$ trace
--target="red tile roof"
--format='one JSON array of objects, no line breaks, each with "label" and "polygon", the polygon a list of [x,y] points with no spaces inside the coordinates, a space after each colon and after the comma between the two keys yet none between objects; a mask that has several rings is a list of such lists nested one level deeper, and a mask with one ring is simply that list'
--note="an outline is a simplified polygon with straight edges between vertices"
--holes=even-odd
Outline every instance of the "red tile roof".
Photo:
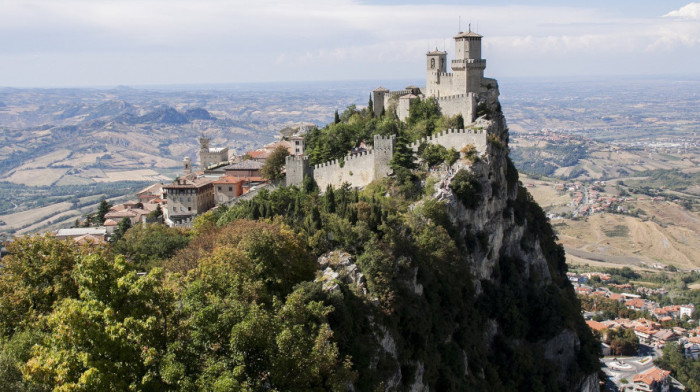
[{"label": "red tile roof", "polygon": [[595,330],[600,332],[601,331],[608,328],[607,325],[601,323],[593,320],[587,320],[586,323],[591,329]]},{"label": "red tile roof", "polygon": [[669,376],[671,372],[655,367],[654,367],[640,374],[635,375],[634,380],[635,383],[640,382],[650,386],[655,382],[660,382],[664,379]]}]

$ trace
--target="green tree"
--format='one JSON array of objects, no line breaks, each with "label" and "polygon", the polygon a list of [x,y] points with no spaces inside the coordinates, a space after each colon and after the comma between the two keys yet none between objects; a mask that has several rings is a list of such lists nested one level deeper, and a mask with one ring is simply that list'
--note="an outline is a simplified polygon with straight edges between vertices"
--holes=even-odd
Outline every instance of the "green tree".
[{"label": "green tree", "polygon": [[368,110],[370,117],[374,117],[374,106],[372,98],[372,93],[370,93],[369,96],[368,106]]},{"label": "green tree", "polygon": [[98,209],[96,215],[94,216],[95,222],[98,226],[103,224],[105,220],[105,216],[109,211],[112,206],[110,203],[108,203],[104,198],[100,203],[98,207]]},{"label": "green tree", "polygon": [[409,142],[408,137],[405,132],[401,131],[398,135],[396,142],[396,146],[394,150],[394,154],[391,161],[390,165],[392,169],[396,170],[399,168],[403,168],[411,170],[416,168],[415,159],[414,155],[413,150],[408,147]]},{"label": "green tree", "polygon": [[111,236],[110,241],[114,243],[118,242],[131,227],[131,222],[130,218],[126,217],[119,221],[117,227]]},{"label": "green tree", "polygon": [[94,254],[86,257],[77,265],[75,275],[80,287],[79,298],[65,298],[47,319],[47,325],[52,333],[36,348],[23,370],[25,377],[34,384],[46,385],[55,390],[86,390],[137,391],[162,390],[166,388],[159,374],[159,368],[166,345],[172,299],[162,284],[162,271],[156,268],[141,278],[120,255],[112,260],[102,255]]},{"label": "green tree", "polygon": [[336,124],[340,123],[341,119],[340,121],[340,117],[337,109],[334,114],[334,124]]},{"label": "green tree", "polygon": [[181,229],[171,228],[155,223],[154,224],[138,225],[127,230],[125,234],[117,241],[114,244],[114,250],[123,255],[128,259],[134,261],[140,269],[145,269],[151,267],[155,262],[172,257],[176,251],[185,247],[189,241],[189,237]]},{"label": "green tree", "polygon": [[62,299],[77,296],[78,287],[72,275],[73,269],[85,248],[68,241],[61,241],[50,235],[20,237],[7,244],[9,255],[2,259],[2,273],[0,273],[0,332],[4,335],[9,335],[21,327],[30,327],[41,316],[51,312],[56,302]]},{"label": "green tree", "polygon": [[286,157],[289,156],[289,152],[287,148],[281,145],[276,147],[267,159],[261,169],[261,175],[265,178],[269,179],[273,181],[278,181],[284,177],[282,172],[284,167],[286,163]]}]

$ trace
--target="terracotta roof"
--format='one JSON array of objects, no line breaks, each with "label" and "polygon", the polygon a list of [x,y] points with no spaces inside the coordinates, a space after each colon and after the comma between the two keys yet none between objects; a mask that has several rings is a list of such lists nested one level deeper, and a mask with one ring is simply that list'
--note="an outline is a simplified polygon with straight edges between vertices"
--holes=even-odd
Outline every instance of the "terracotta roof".
[{"label": "terracotta roof", "polygon": [[640,382],[650,386],[655,382],[660,382],[665,378],[670,375],[671,372],[655,367],[654,367],[640,374],[635,375],[634,380],[635,383]]},{"label": "terracotta roof", "polygon": [[[266,159],[270,156],[271,152],[268,150],[262,149],[264,150],[258,150],[248,151],[246,154],[250,156],[251,158],[256,159]],[[245,162],[247,161],[242,161]]]},{"label": "terracotta roof", "polygon": [[215,184],[233,184],[238,183],[243,181],[242,179],[238,177],[228,176],[224,176],[213,182]]},{"label": "terracotta roof", "polygon": [[660,340],[664,340],[665,341],[670,339],[674,337],[675,335],[674,331],[668,330],[661,330],[654,334],[654,337]]},{"label": "terracotta roof", "polygon": [[138,214],[134,211],[130,210],[123,210],[119,211],[114,211],[108,212],[105,216],[106,219],[117,218],[135,217]]},{"label": "terracotta roof", "polygon": [[609,297],[609,299],[618,301],[624,298],[621,294],[616,293],[612,293]]},{"label": "terracotta roof", "polygon": [[637,298],[629,300],[628,299],[625,303],[626,306],[631,306],[637,308],[641,308],[643,307],[645,303],[643,299]]},{"label": "terracotta roof", "polygon": [[591,320],[587,320],[586,323],[590,328],[597,331],[601,331],[608,328],[608,326],[597,321]]},{"label": "terracotta roof", "polygon": [[117,222],[112,219],[106,219],[103,225],[106,226],[114,226],[118,225],[118,222]]},{"label": "terracotta roof", "polygon": [[73,238],[73,240],[77,243],[81,244],[90,243],[104,243],[106,242],[102,236],[96,236],[89,234]]}]

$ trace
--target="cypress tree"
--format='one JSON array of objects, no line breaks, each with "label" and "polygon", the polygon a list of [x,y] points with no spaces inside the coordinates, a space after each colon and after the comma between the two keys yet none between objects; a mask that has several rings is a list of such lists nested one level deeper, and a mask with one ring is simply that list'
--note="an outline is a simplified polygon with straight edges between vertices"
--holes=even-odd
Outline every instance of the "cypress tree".
[{"label": "cypress tree", "polygon": [[370,116],[370,117],[374,117],[374,106],[372,98],[372,94],[370,92],[369,97],[368,105],[368,109]]},{"label": "cypress tree", "polygon": [[336,204],[334,191],[332,186],[329,184],[326,189],[326,191],[324,197],[324,201],[325,211],[329,213],[334,213],[336,210]]},{"label": "cypress tree", "polygon": [[340,117],[337,109],[336,108],[334,115],[334,124],[336,124],[340,123]]}]

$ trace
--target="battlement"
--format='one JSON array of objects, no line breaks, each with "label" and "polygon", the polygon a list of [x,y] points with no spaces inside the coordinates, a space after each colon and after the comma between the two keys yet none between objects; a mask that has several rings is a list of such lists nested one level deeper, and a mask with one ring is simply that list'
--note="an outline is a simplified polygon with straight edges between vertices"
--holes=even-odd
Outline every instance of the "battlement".
[{"label": "battlement", "polygon": [[458,95],[443,96],[434,98],[437,99],[438,101],[442,101],[455,100],[464,99],[468,97],[468,94],[456,94]]},{"label": "battlement", "polygon": [[301,156],[289,155],[286,157],[286,161],[289,162],[297,161],[298,162],[308,161],[310,157],[306,156]]},{"label": "battlement", "polygon": [[392,91],[388,93],[390,97],[390,98],[403,96],[405,95],[412,94],[412,90],[407,89],[403,89],[403,90]]}]

